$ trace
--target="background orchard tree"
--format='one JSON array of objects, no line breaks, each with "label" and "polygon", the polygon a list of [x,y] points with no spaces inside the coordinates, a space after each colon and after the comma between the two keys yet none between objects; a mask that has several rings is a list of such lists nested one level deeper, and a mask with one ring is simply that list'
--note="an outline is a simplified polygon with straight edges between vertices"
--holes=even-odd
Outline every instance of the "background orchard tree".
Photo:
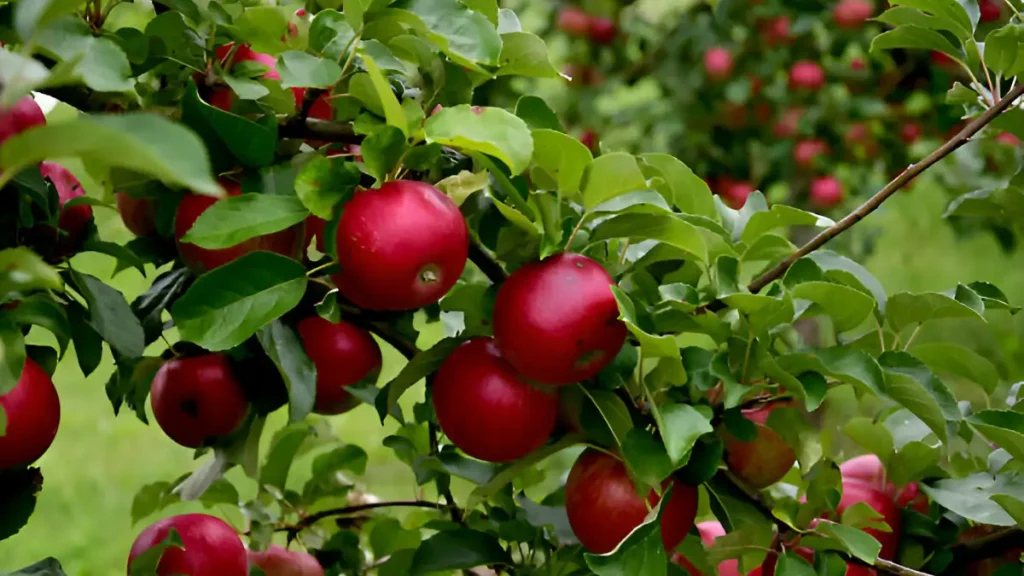
[{"label": "background orchard tree", "polygon": [[[115,413],[125,408],[197,457],[178,478],[155,479],[131,497],[136,540],[102,542],[123,551],[128,575],[365,574],[439,573],[709,575],[1015,574],[1021,572],[1024,435],[1018,392],[985,357],[952,342],[919,339],[923,325],[948,319],[988,319],[1020,310],[998,287],[966,278],[943,292],[891,294],[857,261],[825,247],[928,169],[989,186],[954,200],[950,214],[987,217],[994,227],[1016,226],[1018,153],[994,161],[1002,168],[985,177],[943,161],[956,151],[1019,133],[1020,5],[968,0],[898,0],[886,11],[868,1],[844,0],[823,10],[817,2],[733,2],[682,10],[669,3],[567,5],[545,17],[582,50],[574,75],[561,75],[542,38],[526,31],[515,12],[490,0],[209,1],[23,0],[0,3],[0,432],[0,537],[16,542],[52,476],[37,464],[67,414],[50,377],[71,345],[83,375],[95,371],[106,348],[117,364],[105,390]],[[852,72],[910,74],[935,53],[968,81],[941,88],[965,113],[947,139],[921,137],[908,122],[870,111],[919,98],[896,88],[858,101],[832,82],[837,63],[848,61]],[[605,74],[623,87],[696,81],[701,91],[667,97],[678,122],[664,126],[605,112],[599,91],[552,107],[530,86],[591,84]],[[382,441],[415,484],[409,500],[380,500],[362,480],[369,458],[357,434],[339,439],[328,420],[365,403],[396,432]],[[75,265],[88,252],[105,254],[148,278],[150,289],[133,299]],[[652,134],[638,149],[569,129],[582,118]],[[838,208],[849,184],[878,182],[873,194],[841,220],[804,210],[803,188],[820,208]],[[116,210],[136,238],[124,244],[102,238],[94,219],[100,210]],[[878,160],[827,171],[841,133],[856,155]],[[31,94],[47,94],[79,112],[47,119]],[[785,123],[729,126],[750,104]],[[59,559],[46,558],[13,574],[64,574]],[[309,482],[289,481],[294,462],[313,453]],[[922,133],[939,123],[930,104],[913,114]],[[383,378],[388,349],[408,359],[394,377]],[[746,157],[759,176],[742,175],[727,158]],[[787,189],[783,195],[756,191],[769,175]],[[224,476],[238,468],[255,487],[250,492]],[[177,513],[184,502],[199,502],[206,513]],[[816,233],[797,249],[792,229]],[[275,412],[287,415],[283,428],[266,425]],[[738,76],[757,64],[769,78]],[[53,345],[26,343],[40,329]],[[727,175],[730,192],[707,186]]]}]

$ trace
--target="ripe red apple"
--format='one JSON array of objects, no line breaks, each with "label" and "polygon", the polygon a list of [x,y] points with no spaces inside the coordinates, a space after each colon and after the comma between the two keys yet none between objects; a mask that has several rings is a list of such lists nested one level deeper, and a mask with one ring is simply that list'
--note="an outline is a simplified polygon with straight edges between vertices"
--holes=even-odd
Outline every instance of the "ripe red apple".
[{"label": "ripe red apple", "polygon": [[928,500],[926,495],[920,491],[917,483],[911,483],[901,489],[897,489],[895,485],[887,480],[887,472],[881,460],[875,454],[866,454],[849,459],[839,466],[843,481],[861,482],[876,489],[881,490],[894,499],[898,508],[911,508],[923,514],[928,515]]},{"label": "ripe red apple", "polygon": [[762,32],[768,45],[773,46],[787,44],[792,40],[792,36],[790,32],[791,19],[787,16],[780,16],[769,20],[762,26]]},{"label": "ripe red apple", "polygon": [[0,110],[0,146],[9,138],[38,125],[45,125],[46,121],[43,111],[31,96],[25,96],[8,109]]},{"label": "ripe red apple", "polygon": [[904,143],[910,145],[919,139],[922,133],[922,129],[920,125],[912,122],[908,122],[901,127],[901,138]]},{"label": "ripe red apple", "polygon": [[[577,459],[570,471],[565,488],[565,506],[571,528],[583,546],[592,553],[603,554],[610,552],[634,529],[643,522],[649,511],[648,506],[656,506],[661,498],[652,489],[645,501],[637,492],[624,464],[618,458],[589,447]],[[660,520],[662,541],[666,550],[672,551],[680,544],[694,523],[698,502],[698,488],[672,480],[673,491]],[[670,481],[665,481],[664,488],[668,487]]]},{"label": "ripe red apple", "polygon": [[558,14],[558,27],[568,35],[576,37],[584,37],[590,34],[591,17],[587,12],[577,7],[570,6],[562,9]]},{"label": "ripe red apple", "polygon": [[795,63],[790,70],[789,77],[789,84],[791,88],[815,91],[824,87],[826,82],[826,77],[825,70],[818,63],[807,60],[802,60]]},{"label": "ripe red apple", "polygon": [[[207,249],[180,240],[193,226],[202,213],[220,200],[214,197],[188,193],[182,198],[176,213],[174,225],[174,234],[179,254],[183,262],[197,274],[209,271],[235,260],[246,254],[257,251],[268,251],[295,258],[299,256],[303,247],[299,244],[304,237],[302,224],[274,233],[249,239],[230,247],[219,249]],[[228,197],[241,195],[241,187],[236,181],[220,180],[221,185],[226,189]]]},{"label": "ripe red apple", "polygon": [[93,217],[92,207],[88,205],[81,205],[65,208],[64,205],[73,199],[86,194],[79,181],[69,170],[54,162],[45,161],[40,163],[39,168],[42,176],[51,180],[57,191],[61,208],[58,220],[58,227],[67,234],[58,238],[54,256],[58,258],[68,257],[74,253],[84,239],[88,225]]},{"label": "ripe red apple", "polygon": [[722,433],[725,444],[725,461],[730,471],[751,487],[758,489],[763,489],[781,480],[792,467],[796,460],[795,452],[776,431],[765,425],[771,412],[778,408],[792,406],[791,402],[783,402],[763,405],[743,411],[744,416],[753,422],[756,429],[756,438],[749,442],[742,441],[723,429]]},{"label": "ripe red apple", "polygon": [[750,183],[745,181],[736,181],[726,178],[722,178],[719,184],[717,192],[726,205],[736,210],[740,209],[744,206],[747,199],[757,188]]},{"label": "ripe red apple", "polygon": [[56,435],[60,420],[60,401],[50,376],[33,360],[26,358],[19,380],[13,389],[0,396],[0,404],[6,417],[6,434],[0,437],[0,471],[27,466],[39,459],[50,447]]},{"label": "ripe red apple", "polygon": [[876,539],[883,545],[879,557],[886,560],[892,560],[895,556],[900,540],[902,527],[900,510],[889,496],[881,490],[863,482],[844,479],[842,483],[843,494],[836,512],[841,515],[847,508],[859,502],[863,502],[876,511],[882,516],[881,520],[889,525],[891,532],[885,532],[871,527],[863,530]]},{"label": "ripe red apple", "polygon": [[709,78],[716,81],[721,81],[726,79],[732,74],[733,62],[731,53],[726,48],[718,47],[714,47],[705,52],[703,60],[705,70]]},{"label": "ripe red apple", "polygon": [[598,135],[593,129],[585,129],[579,138],[579,141],[585,145],[593,154],[599,154],[599,139]]},{"label": "ripe red apple", "polygon": [[859,27],[873,15],[873,8],[871,3],[866,0],[841,0],[835,7],[833,13],[833,17],[836,24],[841,28],[845,28],[850,29]]},{"label": "ripe red apple", "polygon": [[148,236],[156,231],[156,207],[154,201],[148,198],[135,198],[122,191],[115,194],[117,209],[126,228],[138,237]]},{"label": "ripe red apple", "polygon": [[290,551],[276,544],[271,544],[266,551],[248,551],[248,560],[251,565],[258,567],[268,576],[324,576],[324,570],[317,560],[307,552],[299,551]]},{"label": "ripe red apple", "polygon": [[854,57],[851,61],[850,65],[852,70],[857,71],[864,71],[867,67],[867,62],[863,58],[859,57]]},{"label": "ripe red apple", "polygon": [[463,272],[468,256],[469,234],[464,218],[452,200],[429,183],[394,179],[375,189],[360,190],[346,203],[337,228],[337,252],[341,271],[333,277],[341,293],[350,301],[360,307],[373,310],[411,310],[437,302],[455,283]]},{"label": "ripe red apple", "polygon": [[[710,549],[715,539],[726,534],[722,525],[716,521],[706,521],[697,524],[697,528],[704,545]],[[718,576],[741,576],[738,559],[729,559],[718,564],[717,569]]]},{"label": "ripe red apple", "polygon": [[[229,62],[228,57],[234,45],[233,41],[218,47],[215,52],[215,56],[225,70],[229,70],[235,64],[247,61],[257,62],[266,65],[269,69],[262,77],[273,80],[280,80],[280,76],[276,69],[276,58],[270,55],[253,51],[250,46],[244,44],[239,46]],[[210,104],[225,111],[229,110],[234,100],[234,93],[230,88],[222,87],[214,91]],[[305,94],[305,88],[294,87],[290,89],[294,96],[297,109],[301,107]]]},{"label": "ripe red apple", "polygon": [[[328,98],[328,93],[323,93],[312,104],[309,111],[309,118],[324,120],[334,120],[334,110]],[[308,144],[313,147],[318,148],[328,144],[328,141],[318,140],[307,140]]]},{"label": "ripe red apple", "polygon": [[999,133],[994,139],[998,143],[1013,147],[1020,146],[1021,142],[1019,138],[1013,134],[1009,132],[1004,132]]},{"label": "ripe red apple", "polygon": [[559,397],[557,393],[528,382],[506,362],[492,338],[473,338],[459,346],[445,361],[434,377],[431,392],[439,426],[453,444],[472,457],[491,462],[505,462],[522,458],[544,444],[554,429],[559,410]]},{"label": "ripe red apple", "polygon": [[131,575],[131,566],[136,557],[165,540],[173,527],[178,532],[183,548],[169,547],[164,551],[157,568],[157,576],[187,575],[192,576],[248,576],[248,565],[245,548],[235,530],[221,519],[205,514],[194,513],[174,516],[159,521],[145,528],[134,541],[129,555],[127,573]]},{"label": "ripe red apple", "polygon": [[618,318],[618,306],[610,288],[616,283],[599,263],[585,256],[571,253],[562,253],[520,267],[502,285],[496,297],[493,320],[495,339],[505,359],[527,378],[548,384],[563,385],[581,381],[595,376],[615,358],[625,341],[627,329]]},{"label": "ripe red apple", "polygon": [[798,130],[800,122],[804,113],[803,108],[787,108],[781,115],[779,119],[773,127],[773,132],[776,137],[781,138],[787,138],[796,134]]},{"label": "ripe red apple", "polygon": [[297,323],[297,329],[307,354],[317,369],[317,389],[314,409],[315,413],[331,415],[344,413],[358,405],[358,401],[346,391],[345,387],[370,379],[375,382],[381,368],[382,357],[379,345],[367,331],[344,321],[335,324],[315,314]]},{"label": "ripe red apple", "polygon": [[810,191],[810,201],[813,206],[822,209],[830,209],[840,204],[844,198],[844,190],[842,184],[835,178],[831,176],[822,176],[816,178],[811,182]]},{"label": "ripe red apple", "polygon": [[814,138],[814,139],[799,140],[794,146],[793,157],[795,162],[799,167],[808,168],[814,167],[817,157],[828,154],[829,150],[828,144],[823,140]]},{"label": "ripe red apple", "polygon": [[870,128],[867,123],[862,122],[858,122],[850,125],[845,134],[844,138],[850,150],[857,156],[868,158],[872,158],[878,154],[878,143],[873,136]]},{"label": "ripe red apple", "polygon": [[232,370],[227,356],[220,354],[209,354],[204,356],[175,358],[162,365],[153,379],[150,396],[153,413],[160,427],[173,440],[184,447],[197,448],[210,438],[228,435],[236,430],[243,421],[248,411],[249,405],[242,388]]},{"label": "ripe red apple", "polygon": [[591,17],[589,24],[589,35],[591,40],[597,44],[608,45],[615,41],[618,31],[615,22],[609,18],[603,17]]},{"label": "ripe red apple", "polygon": [[988,22],[997,21],[1002,17],[1002,13],[1000,3],[995,0],[979,0],[980,16],[980,20],[983,22]]}]

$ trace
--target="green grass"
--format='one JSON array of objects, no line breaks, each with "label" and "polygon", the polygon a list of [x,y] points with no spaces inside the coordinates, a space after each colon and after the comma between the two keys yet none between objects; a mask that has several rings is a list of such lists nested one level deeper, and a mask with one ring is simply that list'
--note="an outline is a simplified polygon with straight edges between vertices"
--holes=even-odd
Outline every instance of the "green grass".
[{"label": "green grass", "polygon": [[[62,422],[55,444],[40,462],[46,479],[34,517],[16,537],[0,543],[0,571],[18,568],[48,555],[59,558],[70,576],[103,576],[123,573],[127,551],[140,526],[131,526],[130,509],[134,492],[147,483],[172,479],[197,465],[191,461],[191,452],[172,443],[156,426],[143,426],[130,411],[114,417],[103,388],[113,368],[108,355],[100,369],[89,378],[83,378],[71,350],[54,377],[62,400]],[[897,196],[862,226],[880,228],[882,232],[868,266],[891,292],[901,290],[944,290],[964,280],[985,280],[997,284],[1018,303],[1024,300],[1024,254],[1003,255],[990,237],[981,235],[965,240],[957,239],[939,217],[946,202],[941,192],[920,182],[913,192]],[[373,411],[365,406],[331,420],[341,439],[362,446],[370,455],[368,472],[362,480],[368,490],[382,497],[415,497],[412,473],[379,444],[392,428],[382,428]],[[1009,351],[1015,359],[1023,329],[1019,320],[999,319],[999,336],[977,344]],[[128,270],[113,281],[131,299],[146,287],[141,275]],[[77,259],[75,266],[105,277],[114,265],[106,256],[88,256]],[[105,239],[124,240],[127,234],[109,212],[97,207]],[[395,352],[387,348],[383,379],[395,374],[403,364]],[[302,482],[308,475],[308,458],[298,463],[291,481]],[[253,488],[236,469],[228,475],[249,493]],[[198,508],[193,505],[177,505],[163,512],[162,516]],[[281,425],[283,417],[277,414],[267,426],[270,433]],[[1020,361],[1010,361],[1005,370],[1016,375]]]}]

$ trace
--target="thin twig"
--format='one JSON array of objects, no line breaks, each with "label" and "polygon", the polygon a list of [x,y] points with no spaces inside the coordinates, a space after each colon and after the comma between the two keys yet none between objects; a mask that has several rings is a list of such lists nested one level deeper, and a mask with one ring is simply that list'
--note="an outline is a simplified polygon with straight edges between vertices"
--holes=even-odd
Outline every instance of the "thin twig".
[{"label": "thin twig", "polygon": [[404,500],[402,501],[392,501],[376,502],[329,509],[321,511],[303,518],[293,525],[282,526],[274,530],[295,533],[311,526],[321,520],[331,517],[352,515],[376,509],[395,507],[407,507],[426,508],[442,510],[447,506],[434,502],[418,500]]},{"label": "thin twig", "polygon": [[362,142],[364,136],[355,134],[352,124],[297,116],[291,121],[278,127],[279,135],[286,138],[293,138],[317,140],[342,143],[357,144]]},{"label": "thin twig", "polygon": [[[453,521],[461,524],[464,523],[464,517],[462,512],[456,504],[449,486],[442,490],[438,484],[439,494],[444,497],[448,505],[447,507]],[[435,457],[439,452],[438,436],[439,432],[438,426],[432,422],[429,425],[430,454]]]},{"label": "thin twig", "polygon": [[470,243],[469,252],[469,258],[491,281],[495,285],[499,284],[507,278],[507,274],[501,264],[494,258],[477,242],[474,241]]},{"label": "thin twig", "polygon": [[754,280],[748,288],[751,293],[756,293],[772,282],[782,277],[793,263],[823,246],[829,241],[848,229],[874,211],[886,200],[917,176],[965,144],[1024,93],[1024,84],[1019,84],[1012,89],[1001,100],[965,126],[959,133],[930,154],[920,162],[909,167],[853,212],[809,241],[793,254]]}]

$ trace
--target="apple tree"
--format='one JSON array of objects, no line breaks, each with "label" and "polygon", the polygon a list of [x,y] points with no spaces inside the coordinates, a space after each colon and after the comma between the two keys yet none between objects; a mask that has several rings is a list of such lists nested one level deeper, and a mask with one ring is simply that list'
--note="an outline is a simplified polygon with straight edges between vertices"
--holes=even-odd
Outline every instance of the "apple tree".
[{"label": "apple tree", "polygon": [[[562,117],[538,95],[512,95],[508,81],[562,80],[543,41],[494,0],[365,0],[286,2],[247,0],[21,0],[0,3],[0,408],[0,538],[16,537],[52,476],[35,464],[58,432],[62,405],[50,376],[70,345],[83,374],[91,374],[108,348],[117,366],[104,391],[115,413],[129,411],[196,455],[196,468],[144,486],[131,498],[139,537],[122,545],[129,575],[362,574],[738,574],[821,575],[1018,574],[1024,542],[1024,423],[1019,384],[1008,383],[990,359],[961,344],[920,336],[941,321],[984,322],[1020,310],[998,287],[968,278],[942,292],[890,294],[862,265],[825,246],[949,154],[996,129],[1019,130],[1020,5],[1006,26],[978,31],[979,5],[955,0],[895,0],[881,18],[893,27],[872,40],[875,50],[940,51],[992,85],[950,86],[964,104],[964,125],[838,221],[752,192],[738,210],[727,205],[681,158],[659,151],[594,150],[567,133]],[[415,481],[415,498],[383,501],[361,482],[368,458],[357,433],[339,439],[329,418],[365,404],[395,431],[383,443]],[[130,301],[106,281],[76,268],[75,254],[103,253],[150,279],[150,288]],[[1007,176],[1000,189],[961,203],[1013,220],[1018,176]],[[614,22],[563,12],[559,26],[610,45],[620,38]],[[116,210],[136,238],[122,245],[102,238],[93,221],[98,210]],[[78,112],[55,120],[44,116],[32,94],[47,94]],[[13,574],[64,574],[59,559],[46,558]],[[407,358],[395,377],[383,379],[384,345]],[[237,467],[257,486],[251,498],[223,476]],[[309,482],[288,482],[294,464],[313,454]],[[818,229],[799,249],[786,236],[797,225]],[[199,501],[209,513],[168,515],[182,501]],[[28,330],[50,332],[53,346],[25,344]],[[812,343],[794,326],[813,322],[824,336]],[[285,426],[269,430],[267,416],[282,411]],[[736,3],[720,0],[717,18],[728,18]],[[569,467],[554,463],[563,451],[576,458]],[[725,59],[710,52],[710,71]]]}]

